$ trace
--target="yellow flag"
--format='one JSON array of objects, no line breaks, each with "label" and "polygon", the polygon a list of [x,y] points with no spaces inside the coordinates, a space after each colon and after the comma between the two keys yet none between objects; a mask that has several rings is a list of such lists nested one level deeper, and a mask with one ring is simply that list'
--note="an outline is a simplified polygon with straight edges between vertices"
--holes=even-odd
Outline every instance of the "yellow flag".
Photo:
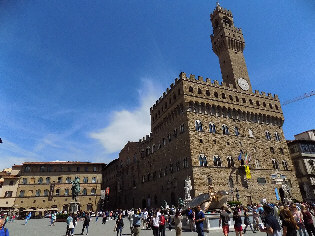
[{"label": "yellow flag", "polygon": [[251,177],[250,170],[248,165],[246,165],[245,168],[246,177],[247,179],[251,179]]}]

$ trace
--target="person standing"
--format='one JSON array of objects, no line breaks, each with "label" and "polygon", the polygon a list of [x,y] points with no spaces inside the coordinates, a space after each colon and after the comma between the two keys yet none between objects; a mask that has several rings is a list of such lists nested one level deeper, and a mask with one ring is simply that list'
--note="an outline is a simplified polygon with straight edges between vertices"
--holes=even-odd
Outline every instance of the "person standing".
[{"label": "person standing", "polygon": [[244,221],[245,227],[243,232],[245,235],[247,227],[250,226],[251,229],[253,233],[256,233],[254,229],[253,228],[252,224],[249,217],[248,210],[246,209],[244,209]]},{"label": "person standing", "polygon": [[175,217],[174,218],[174,222],[175,226],[176,236],[181,236],[182,230],[182,218],[183,218],[180,212],[181,211],[176,211]]},{"label": "person standing", "polygon": [[297,236],[297,224],[290,210],[288,209],[283,209],[280,214],[281,214],[282,221],[283,235],[284,236]]},{"label": "person standing", "polygon": [[293,206],[292,204],[291,211],[296,222],[298,227],[298,231],[300,236],[307,236],[305,226],[304,227],[303,215],[301,211],[299,210],[298,209],[296,205],[294,204]]},{"label": "person standing", "polygon": [[242,220],[240,215],[240,211],[237,209],[235,209],[233,215],[234,227],[236,236],[242,236]]},{"label": "person standing", "polygon": [[86,235],[88,235],[88,230],[90,221],[90,217],[88,212],[85,212],[84,217],[84,221],[81,235],[83,235],[84,231],[85,227],[86,229]]},{"label": "person standing", "polygon": [[195,218],[196,230],[198,234],[198,236],[204,236],[203,227],[203,223],[205,219],[205,216],[201,209],[200,204],[198,207],[197,205],[197,210]]},{"label": "person standing", "polygon": [[159,217],[158,217],[156,212],[154,212],[151,222],[153,233],[154,236],[158,236],[159,230]]},{"label": "person standing", "polygon": [[302,215],[303,213],[304,224],[309,236],[311,236],[313,233],[313,236],[315,236],[315,230],[312,217],[311,213],[309,212],[305,206],[306,205],[301,205]]},{"label": "person standing", "polygon": [[73,235],[74,227],[73,218],[69,213],[69,217],[68,215],[66,222],[67,222],[67,229],[66,234],[67,236],[71,236]]},{"label": "person standing", "polygon": [[164,211],[162,211],[160,216],[159,217],[159,235],[161,236],[165,236],[166,218],[165,220],[165,218]]},{"label": "person standing", "polygon": [[117,236],[119,235],[122,236],[122,230],[124,226],[124,222],[123,221],[121,213],[118,217],[118,219],[116,221],[116,226]]},{"label": "person standing", "polygon": [[230,217],[228,213],[227,214],[227,209],[224,205],[220,214],[219,224],[219,228],[222,225],[223,234],[226,236],[229,234],[229,225]]},{"label": "person standing", "polygon": [[189,222],[189,227],[191,232],[195,231],[195,226],[194,222],[195,218],[195,212],[190,208],[189,207],[187,211],[187,215]]},{"label": "person standing", "polygon": [[135,212],[133,216],[133,230],[134,236],[139,236],[140,234],[141,218],[141,210],[139,209],[137,210],[135,210]]},{"label": "person standing", "polygon": [[1,219],[0,217],[0,236],[9,236],[9,230],[4,227],[4,219]]},{"label": "person standing", "polygon": [[263,228],[262,226],[260,229],[261,232],[266,232],[268,236],[281,236],[281,229],[279,223],[275,217],[273,215],[273,209],[269,206],[266,203],[263,207],[263,210],[262,217],[264,220],[265,227]]}]

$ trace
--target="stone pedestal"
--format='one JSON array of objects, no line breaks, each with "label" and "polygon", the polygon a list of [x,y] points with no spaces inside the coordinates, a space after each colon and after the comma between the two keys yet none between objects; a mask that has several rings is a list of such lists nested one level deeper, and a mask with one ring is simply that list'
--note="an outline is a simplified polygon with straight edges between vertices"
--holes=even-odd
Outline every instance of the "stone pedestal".
[{"label": "stone pedestal", "polygon": [[77,213],[77,212],[79,209],[79,202],[70,202],[70,210],[69,208],[70,213]]}]

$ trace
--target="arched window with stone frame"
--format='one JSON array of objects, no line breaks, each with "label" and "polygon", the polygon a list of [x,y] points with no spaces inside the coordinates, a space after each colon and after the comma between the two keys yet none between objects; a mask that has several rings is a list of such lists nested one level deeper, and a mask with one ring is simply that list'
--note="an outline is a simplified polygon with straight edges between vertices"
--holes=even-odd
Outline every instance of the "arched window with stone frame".
[{"label": "arched window with stone frame", "polygon": [[271,140],[271,136],[269,131],[265,131],[265,135],[267,140]]},{"label": "arched window with stone frame", "polygon": [[216,132],[216,127],[214,123],[210,122],[209,125],[209,132],[215,134]]},{"label": "arched window with stone frame", "polygon": [[82,191],[82,195],[86,196],[87,194],[87,189],[85,187]]},{"label": "arched window with stone frame", "polygon": [[229,135],[229,133],[228,126],[224,124],[222,126],[223,134],[225,135]]},{"label": "arched window with stone frame", "polygon": [[288,164],[286,160],[282,160],[283,169],[286,170],[288,170]]},{"label": "arched window with stone frame", "polygon": [[227,163],[229,168],[234,167],[235,164],[233,158],[230,156],[228,156],[227,159]]},{"label": "arched window with stone frame", "polygon": [[200,131],[199,132],[203,131],[202,128],[202,122],[200,120],[196,120],[195,123],[195,125],[196,131]]},{"label": "arched window with stone frame", "polygon": [[275,135],[275,140],[277,141],[281,141],[281,140],[280,136],[278,132],[275,132],[274,137]]},{"label": "arched window with stone frame", "polygon": [[221,159],[218,155],[214,155],[213,158],[213,165],[216,167],[221,167],[222,164]]},{"label": "arched window with stone frame", "polygon": [[279,169],[279,165],[277,161],[274,159],[272,159],[272,161],[273,169],[278,170]]},{"label": "arched window with stone frame", "polygon": [[235,126],[234,130],[235,132],[235,136],[239,136],[239,128]]},{"label": "arched window with stone frame", "polygon": [[207,167],[207,159],[206,155],[202,154],[200,154],[199,157],[199,162],[200,166],[205,167]]}]

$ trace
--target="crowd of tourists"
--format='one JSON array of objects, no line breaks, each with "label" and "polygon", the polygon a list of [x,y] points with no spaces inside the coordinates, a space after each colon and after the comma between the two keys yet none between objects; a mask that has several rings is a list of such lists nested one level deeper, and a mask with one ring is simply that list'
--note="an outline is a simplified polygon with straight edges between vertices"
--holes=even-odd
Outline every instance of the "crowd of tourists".
[{"label": "crowd of tourists", "polygon": [[[224,205],[220,210],[219,223],[219,227],[222,227],[224,236],[228,236],[230,229],[234,225],[234,231],[236,236],[243,236],[249,228],[254,234],[258,231],[262,232],[266,232],[268,236],[298,236],[315,236],[315,230],[313,222],[313,217],[315,214],[314,206],[307,204],[292,204],[288,205],[263,204],[254,205],[229,207]],[[202,211],[200,205],[195,208],[182,209],[173,207],[169,209],[141,209],[121,210],[98,212],[95,215],[95,223],[100,217],[104,225],[109,219],[115,222],[114,232],[118,236],[122,236],[122,231],[125,226],[124,221],[126,221],[131,234],[135,236],[140,235],[141,230],[151,230],[154,236],[165,236],[165,232],[174,230],[175,236],[181,236],[183,229],[183,222],[185,222],[185,230],[195,232],[199,236],[204,236],[204,225],[206,221],[205,213]],[[74,231],[78,221],[83,221],[83,227],[79,229],[82,235],[84,234],[88,235],[92,212],[83,212],[81,211],[74,214],[67,214],[66,225],[66,235],[70,236],[74,235]],[[0,217],[0,235],[9,236],[9,231],[5,228],[5,224],[14,222],[15,217],[11,217],[2,214]],[[51,211],[50,218],[50,225],[54,227],[56,219],[56,213]],[[28,213],[25,218],[25,226],[32,216]],[[185,216],[186,220],[182,221]]]}]

